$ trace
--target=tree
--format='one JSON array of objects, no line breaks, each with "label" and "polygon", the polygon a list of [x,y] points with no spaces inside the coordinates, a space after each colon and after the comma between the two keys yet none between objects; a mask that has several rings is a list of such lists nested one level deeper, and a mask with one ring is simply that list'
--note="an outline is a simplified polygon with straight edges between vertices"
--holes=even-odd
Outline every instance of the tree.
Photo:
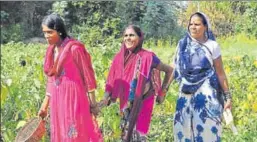
[{"label": "tree", "polygon": [[146,2],[146,11],[144,14],[144,16],[141,21],[141,24],[145,32],[146,38],[150,38],[148,37],[155,38],[163,38],[168,37],[173,35],[175,30],[177,26],[177,18],[176,14],[177,10],[174,2],[162,1],[158,2],[156,1],[150,1]]},{"label": "tree", "polygon": [[180,19],[185,27],[187,27],[188,21],[191,14],[197,11],[198,7],[197,7],[199,3],[199,5],[200,11],[203,12],[209,17],[211,25],[215,35],[218,36],[227,36],[238,33],[243,32],[249,33],[247,34],[250,35],[255,35],[256,38],[257,36],[257,30],[256,26],[257,22],[256,18],[257,16],[257,2],[248,2],[236,1],[216,2],[213,1],[209,2],[188,2],[187,10],[186,8],[181,14]]},{"label": "tree", "polygon": [[18,41],[24,40],[24,39],[36,36],[42,36],[41,28],[41,22],[44,16],[46,15],[48,10],[51,9],[51,4],[52,2],[47,1],[43,2],[23,1],[14,2],[12,1],[1,1],[1,43],[5,43],[11,40]]}]

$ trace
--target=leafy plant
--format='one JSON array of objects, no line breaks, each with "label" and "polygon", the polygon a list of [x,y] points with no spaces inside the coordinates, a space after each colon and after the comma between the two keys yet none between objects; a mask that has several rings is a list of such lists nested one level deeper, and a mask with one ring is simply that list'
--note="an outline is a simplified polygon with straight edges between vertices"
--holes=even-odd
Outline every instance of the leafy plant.
[{"label": "leafy plant", "polygon": [[[1,129],[4,141],[13,141],[18,131],[25,123],[30,118],[36,116],[38,110],[41,104],[45,94],[45,77],[43,71],[43,64],[45,51],[47,45],[37,44],[26,44],[12,42],[1,46]],[[233,141],[238,142],[245,141],[254,142],[257,138],[257,128],[255,124],[257,123],[257,103],[255,98],[257,97],[257,62],[256,55],[257,51],[255,47],[256,40],[249,38],[244,33],[237,36],[218,39],[221,46],[223,58],[224,66],[233,96],[233,110],[235,125],[238,127],[239,135],[233,137],[231,130],[223,123],[223,130],[222,141],[228,142]],[[178,96],[178,84],[173,82],[171,86],[164,102],[162,105],[155,105],[151,124],[150,131],[147,137],[149,141],[173,141],[173,116],[176,105],[176,100]],[[114,54],[118,52],[121,40],[111,37],[106,39],[100,44],[90,44],[86,45],[88,51],[91,55],[94,69],[96,74],[98,88],[96,92],[97,102],[103,98],[105,82],[107,77],[109,68]],[[102,131],[105,141],[119,141],[121,132],[119,125],[120,120],[119,107],[118,102],[109,107],[103,108],[98,118],[98,124]],[[148,50],[152,50],[164,63],[171,64],[176,47],[171,48],[167,45],[165,40],[157,40],[158,45],[156,49],[154,41],[147,40],[144,45]],[[49,141],[49,137],[47,134],[42,141]],[[87,43],[86,38],[81,40]]]}]

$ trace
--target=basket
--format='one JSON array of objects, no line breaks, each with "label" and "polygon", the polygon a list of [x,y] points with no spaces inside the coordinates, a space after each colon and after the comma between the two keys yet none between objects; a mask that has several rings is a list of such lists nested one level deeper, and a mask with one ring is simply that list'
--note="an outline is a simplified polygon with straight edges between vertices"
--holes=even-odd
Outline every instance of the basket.
[{"label": "basket", "polygon": [[18,133],[15,139],[15,142],[36,142],[40,141],[44,134],[45,134],[46,130],[45,125],[46,121],[41,119],[41,118],[36,117],[31,119],[21,128],[21,129]]}]

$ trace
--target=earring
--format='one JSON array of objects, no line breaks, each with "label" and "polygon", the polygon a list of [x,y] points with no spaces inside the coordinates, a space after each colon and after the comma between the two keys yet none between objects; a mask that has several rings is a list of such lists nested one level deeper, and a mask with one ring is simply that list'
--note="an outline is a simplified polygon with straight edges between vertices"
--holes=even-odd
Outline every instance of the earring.
[{"label": "earring", "polygon": [[208,38],[208,34],[206,30],[205,33],[205,37]]},{"label": "earring", "polygon": [[62,34],[63,33],[59,33],[60,37]]}]

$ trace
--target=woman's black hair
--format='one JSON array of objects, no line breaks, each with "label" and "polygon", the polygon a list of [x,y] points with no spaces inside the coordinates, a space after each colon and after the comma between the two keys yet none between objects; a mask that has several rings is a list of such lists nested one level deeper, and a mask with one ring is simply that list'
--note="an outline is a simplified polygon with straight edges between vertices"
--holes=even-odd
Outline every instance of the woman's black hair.
[{"label": "woman's black hair", "polygon": [[125,29],[132,28],[141,39],[142,36],[142,32],[140,28],[138,26],[134,25],[130,25]]},{"label": "woman's black hair", "polygon": [[46,16],[45,16],[42,22],[42,25],[46,25],[49,28],[55,30],[59,33],[61,38],[64,39],[68,36],[67,32],[66,31],[64,22],[60,16],[61,15],[57,14],[54,13]]}]

